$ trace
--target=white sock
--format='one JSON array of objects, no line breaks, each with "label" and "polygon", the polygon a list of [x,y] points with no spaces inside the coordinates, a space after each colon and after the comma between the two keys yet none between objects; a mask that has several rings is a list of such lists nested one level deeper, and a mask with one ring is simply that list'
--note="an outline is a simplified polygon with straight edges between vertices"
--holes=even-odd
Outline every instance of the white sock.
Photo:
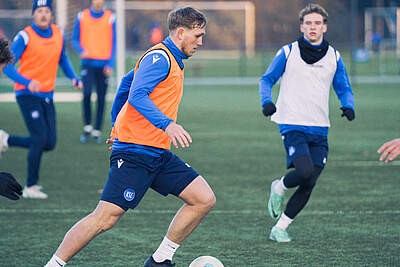
[{"label": "white sock", "polygon": [[8,142],[9,134],[8,134],[4,132],[5,134],[3,136],[2,140],[0,140],[5,148],[8,148]]},{"label": "white sock", "polygon": [[49,261],[44,267],[62,267],[66,265],[66,262],[65,262],[55,255],[53,255],[51,259]]},{"label": "white sock", "polygon": [[101,131],[99,130],[94,130],[91,132],[92,136],[97,137],[99,137],[101,135]]},{"label": "white sock", "polygon": [[172,258],[174,254],[179,247],[181,245],[174,243],[174,242],[170,240],[165,236],[159,247],[154,253],[153,256],[152,254],[154,260],[157,262],[162,262],[166,260],[171,260],[172,262]]},{"label": "white sock", "polygon": [[280,182],[276,183],[274,189],[277,194],[281,196],[283,196],[288,189],[289,188],[286,188],[283,182],[284,176],[278,181]]},{"label": "white sock", "polygon": [[93,128],[92,125],[85,125],[83,128],[84,132],[88,133],[92,132]]},{"label": "white sock", "polygon": [[285,215],[285,213],[282,213],[281,217],[280,218],[276,224],[275,227],[285,230],[286,230],[289,225],[290,225],[293,220],[294,219],[292,219]]}]

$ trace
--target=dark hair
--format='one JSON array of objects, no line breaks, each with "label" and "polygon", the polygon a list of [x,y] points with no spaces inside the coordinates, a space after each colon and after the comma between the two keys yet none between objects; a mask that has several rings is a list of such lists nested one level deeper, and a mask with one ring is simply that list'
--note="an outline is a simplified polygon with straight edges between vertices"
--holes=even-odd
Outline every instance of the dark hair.
[{"label": "dark hair", "polygon": [[13,59],[13,57],[10,51],[9,47],[9,43],[6,39],[0,38],[0,64],[6,64],[10,63]]},{"label": "dark hair", "polygon": [[202,28],[206,26],[207,21],[205,15],[201,12],[191,7],[183,7],[172,10],[169,14],[168,17],[168,29],[171,31],[176,29],[179,27],[185,27],[189,29],[200,28]]},{"label": "dark hair", "polygon": [[307,14],[315,13],[319,14],[323,17],[323,21],[325,25],[327,23],[328,15],[327,11],[322,7],[320,5],[311,3],[312,4],[308,4],[305,8],[300,11],[299,16],[300,23],[302,24],[304,20],[304,16],[309,15]]}]

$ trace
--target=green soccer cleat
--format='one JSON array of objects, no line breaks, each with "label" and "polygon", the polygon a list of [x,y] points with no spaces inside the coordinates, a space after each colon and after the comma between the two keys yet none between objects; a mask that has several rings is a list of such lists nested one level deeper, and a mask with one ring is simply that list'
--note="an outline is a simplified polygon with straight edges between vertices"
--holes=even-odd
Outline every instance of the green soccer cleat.
[{"label": "green soccer cleat", "polygon": [[271,185],[269,201],[268,202],[268,212],[272,219],[277,220],[281,217],[282,212],[282,208],[283,196],[278,195],[275,191],[274,188],[274,186],[279,182],[278,178],[277,180],[273,181]]},{"label": "green soccer cleat", "polygon": [[270,234],[269,239],[275,241],[279,243],[284,242],[288,242],[292,241],[292,238],[288,235],[287,231],[280,228],[278,228],[274,226],[271,230]]}]

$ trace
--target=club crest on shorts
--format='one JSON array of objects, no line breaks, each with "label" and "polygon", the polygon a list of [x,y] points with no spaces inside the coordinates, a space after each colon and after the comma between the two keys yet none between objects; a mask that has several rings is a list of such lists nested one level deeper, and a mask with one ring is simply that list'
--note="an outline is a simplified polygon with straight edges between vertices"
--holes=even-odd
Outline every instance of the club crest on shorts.
[{"label": "club crest on shorts", "polygon": [[295,152],[296,151],[295,148],[296,147],[290,146],[288,150],[289,156],[292,156]]},{"label": "club crest on shorts", "polygon": [[39,112],[40,111],[35,110],[31,112],[31,115],[32,119],[38,119],[40,115]]},{"label": "club crest on shorts", "polygon": [[123,195],[124,195],[125,200],[130,201],[132,201],[135,197],[135,191],[132,189],[129,188],[125,190]]}]

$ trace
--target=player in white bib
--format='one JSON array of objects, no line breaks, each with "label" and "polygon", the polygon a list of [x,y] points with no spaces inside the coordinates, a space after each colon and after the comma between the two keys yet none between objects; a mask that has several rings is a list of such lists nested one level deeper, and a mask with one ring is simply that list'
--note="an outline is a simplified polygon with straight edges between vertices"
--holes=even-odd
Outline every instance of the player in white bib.
[{"label": "player in white bib", "polygon": [[[354,97],[343,61],[339,54],[323,37],[327,29],[327,12],[317,4],[309,4],[299,13],[300,29],[303,34],[298,40],[281,48],[260,81],[260,93],[264,116],[271,116],[271,120],[278,124],[287,154],[287,168],[296,168],[279,179],[272,182],[268,206],[269,215],[278,222],[271,230],[270,239],[279,242],[288,242],[292,240],[286,230],[295,217],[305,206],[309,199],[314,186],[326,163],[328,154],[328,147],[327,136],[330,125],[329,118],[329,92],[332,85],[341,103],[343,114],[349,121],[354,120]],[[280,90],[276,106],[273,102],[271,95],[272,86],[281,78]],[[282,204],[285,192],[290,188],[298,187],[296,191],[289,200],[284,212],[282,212]]]}]

